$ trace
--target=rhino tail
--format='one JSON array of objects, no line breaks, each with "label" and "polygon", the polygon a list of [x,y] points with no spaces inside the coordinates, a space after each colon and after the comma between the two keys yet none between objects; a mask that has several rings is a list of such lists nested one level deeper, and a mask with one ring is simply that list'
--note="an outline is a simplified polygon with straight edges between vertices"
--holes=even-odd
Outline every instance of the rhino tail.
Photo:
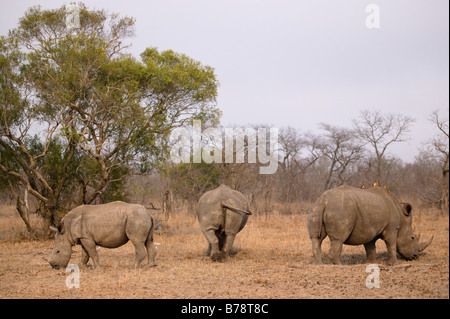
[{"label": "rhino tail", "polygon": [[153,241],[153,237],[154,231],[156,227],[156,222],[154,216],[153,217],[150,213],[151,223],[151,227],[150,227],[146,242],[150,240],[152,243]]},{"label": "rhino tail", "polygon": [[252,215],[252,212],[248,210],[245,210],[238,208],[232,206],[227,203],[221,202],[222,209],[227,209],[232,211],[236,213],[242,213],[248,215]]}]

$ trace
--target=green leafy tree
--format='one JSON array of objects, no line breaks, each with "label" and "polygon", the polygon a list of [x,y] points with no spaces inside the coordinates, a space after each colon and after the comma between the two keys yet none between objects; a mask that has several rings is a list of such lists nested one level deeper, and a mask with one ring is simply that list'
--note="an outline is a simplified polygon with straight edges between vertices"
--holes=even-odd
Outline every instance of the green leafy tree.
[{"label": "green leafy tree", "polygon": [[217,82],[213,69],[184,55],[170,51],[159,52],[156,48],[148,48],[141,54],[141,62],[126,52],[126,41],[134,32],[134,19],[113,14],[108,14],[103,10],[90,10],[80,2],[79,7],[80,28],[68,28],[65,22],[69,13],[65,6],[52,10],[42,10],[39,6],[30,8],[20,20],[18,27],[0,39],[1,94],[0,101],[2,107],[0,133],[0,168],[11,188],[24,188],[41,203],[41,212],[44,217],[44,232],[48,235],[48,225],[60,223],[63,195],[68,188],[78,187],[77,204],[91,203],[97,198],[111,200],[124,197],[120,194],[120,188],[131,167],[138,167],[149,170],[163,160],[168,152],[165,138],[173,128],[181,125],[195,117],[207,122],[217,123],[221,112],[216,108]]},{"label": "green leafy tree", "polygon": [[223,182],[223,172],[220,165],[213,163],[206,163],[202,161],[201,163],[182,163],[169,167],[166,171],[166,175],[169,179],[169,187],[176,196],[186,201],[191,205],[189,208],[192,209],[192,204],[197,202],[202,194],[209,190],[216,188]]}]

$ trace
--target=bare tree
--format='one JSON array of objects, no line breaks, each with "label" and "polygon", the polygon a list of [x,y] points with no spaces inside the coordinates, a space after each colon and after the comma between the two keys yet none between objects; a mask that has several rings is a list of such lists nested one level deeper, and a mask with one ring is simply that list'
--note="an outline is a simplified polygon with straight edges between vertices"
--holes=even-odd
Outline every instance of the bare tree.
[{"label": "bare tree", "polygon": [[336,184],[343,185],[345,181],[345,173],[351,164],[356,163],[361,158],[362,152],[362,143],[352,129],[338,127],[323,123],[319,125],[326,133],[322,148],[323,155],[330,160],[330,164],[324,186],[325,190],[330,189],[333,185],[333,176]]},{"label": "bare tree", "polygon": [[449,201],[449,119],[440,117],[439,110],[435,110],[430,114],[429,120],[437,126],[438,132],[432,140],[431,143],[436,154],[437,159],[440,163],[441,171],[442,174],[440,183],[441,189],[441,194],[440,207],[442,211],[446,210],[448,213]]},{"label": "bare tree", "polygon": [[410,127],[415,120],[411,117],[405,115],[393,113],[383,114],[378,110],[371,111],[365,110],[360,112],[360,118],[353,120],[354,127],[358,136],[372,146],[376,157],[376,179],[382,179],[383,160],[386,154],[388,147],[394,143],[402,142],[407,140],[406,136]]},{"label": "bare tree", "polygon": [[293,194],[297,191],[302,181],[301,178],[310,167],[319,159],[321,155],[319,151],[319,137],[312,134],[303,134],[291,127],[289,127],[280,129],[279,139],[279,143],[282,161],[280,163],[281,169],[279,173],[280,177],[280,188],[283,202],[286,204],[293,199]]},{"label": "bare tree", "polygon": [[298,169],[298,161],[302,148],[306,145],[300,134],[297,130],[291,127],[290,127],[280,129],[279,140],[279,144],[282,155],[282,161],[280,164],[281,171],[280,172],[282,182],[280,186],[284,203],[289,202],[294,186],[298,181],[297,175],[301,172]]}]

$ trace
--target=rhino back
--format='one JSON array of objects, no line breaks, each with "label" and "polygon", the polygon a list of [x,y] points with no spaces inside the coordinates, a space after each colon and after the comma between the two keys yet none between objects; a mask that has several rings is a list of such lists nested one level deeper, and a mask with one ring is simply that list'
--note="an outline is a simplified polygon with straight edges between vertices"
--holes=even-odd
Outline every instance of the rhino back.
[{"label": "rhino back", "polygon": [[113,202],[108,204],[96,205],[83,205],[70,212],[64,219],[69,218],[71,222],[71,229],[74,235],[79,238],[87,237],[93,239],[97,245],[104,247],[111,248],[119,247],[128,241],[130,231],[135,232],[146,232],[151,225],[151,217],[141,205],[129,204],[122,202]]}]

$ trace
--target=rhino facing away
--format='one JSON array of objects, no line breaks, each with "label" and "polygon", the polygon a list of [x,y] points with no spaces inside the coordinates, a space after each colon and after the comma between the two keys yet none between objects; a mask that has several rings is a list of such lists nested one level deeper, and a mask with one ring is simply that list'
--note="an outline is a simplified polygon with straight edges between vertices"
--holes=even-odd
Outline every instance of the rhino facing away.
[{"label": "rhino facing away", "polygon": [[213,190],[209,191],[202,195],[198,202],[197,215],[201,229],[208,242],[208,247],[207,254],[214,261],[220,261],[228,256],[231,251],[235,237],[244,227],[248,219],[248,216],[252,214],[249,209],[248,201],[244,195],[238,191],[234,190],[223,184]]},{"label": "rhino facing away", "polygon": [[307,226],[312,245],[314,264],[321,264],[321,243],[327,235],[330,239],[330,251],[329,256],[334,264],[341,264],[340,256],[343,244],[352,245],[364,245],[366,251],[368,263],[376,263],[376,253],[375,242],[380,238],[385,241],[389,256],[388,264],[393,265],[397,263],[396,251],[404,258],[408,260],[415,259],[432,241],[433,237],[426,243],[420,243],[418,239],[413,232],[412,225],[412,208],[410,204],[401,203],[387,190],[379,186],[368,189],[359,189],[344,185],[325,192],[315,202],[312,210],[307,217]]},{"label": "rhino facing away", "polygon": [[130,240],[134,244],[136,253],[134,266],[138,268],[147,255],[148,261],[147,265],[151,266],[155,265],[156,249],[153,242],[154,220],[150,213],[148,213],[144,206],[136,204],[131,204],[118,201],[100,205],[83,205],[76,208],[69,212],[63,219],[61,224],[58,228],[50,227],[51,230],[55,232],[55,247],[47,260],[53,268],[58,269],[62,267],[66,267],[71,257],[72,247],[79,243],[82,247],[81,266],[85,266],[91,257],[95,269],[100,267],[99,259],[96,246],[111,248],[116,248],[125,244]]}]

